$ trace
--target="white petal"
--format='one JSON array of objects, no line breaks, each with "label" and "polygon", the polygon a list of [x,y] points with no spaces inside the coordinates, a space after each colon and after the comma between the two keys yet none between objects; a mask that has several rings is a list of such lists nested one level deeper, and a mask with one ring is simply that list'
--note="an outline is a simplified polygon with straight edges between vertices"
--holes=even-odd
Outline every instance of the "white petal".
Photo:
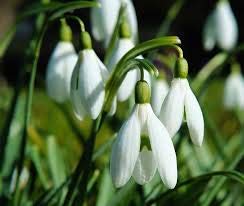
[{"label": "white petal", "polygon": [[185,102],[185,106],[186,118],[188,127],[190,134],[191,139],[194,144],[200,147],[203,141],[204,133],[204,122],[202,112],[198,102],[195,96],[191,90],[190,86],[188,85],[186,92]]},{"label": "white petal", "polygon": [[239,109],[244,108],[244,81],[242,76],[238,73],[232,73],[227,79],[225,84],[224,91],[224,103],[225,107],[230,109],[241,108]]},{"label": "white petal", "polygon": [[154,177],[157,167],[152,151],[146,150],[148,149],[143,148],[143,149],[139,154],[135,167],[133,173],[133,177],[138,184],[142,185],[147,183],[150,182],[153,177]]},{"label": "white petal", "polygon": [[82,101],[78,91],[79,91],[78,88],[79,75],[80,63],[80,59],[76,66],[72,74],[71,83],[70,88],[71,86],[70,93],[71,103],[73,107],[74,113],[78,120],[79,119],[81,122],[86,114],[85,110],[81,101]]},{"label": "white petal", "polygon": [[138,26],[136,12],[133,4],[131,0],[126,0],[122,0],[122,2],[124,1],[126,4],[126,15],[127,15],[131,30],[134,42],[136,42],[138,37]]},{"label": "white petal", "polygon": [[177,182],[177,161],[173,143],[166,129],[159,119],[156,116],[153,112],[151,108],[150,108],[148,116],[147,124],[148,126],[148,132],[150,140],[151,146],[155,161],[156,161],[159,173],[161,178],[164,183],[168,188],[173,189],[175,186]]},{"label": "white petal", "polygon": [[51,56],[48,64],[46,78],[46,82],[47,92],[49,96],[58,102],[63,102],[69,99],[70,93],[70,86],[71,76],[75,65],[77,60],[77,55],[73,46],[72,43],[68,42],[59,42],[54,50],[53,54]]},{"label": "white petal", "polygon": [[172,81],[171,86],[167,95],[163,103],[160,114],[160,119],[164,125],[167,129],[171,138],[176,134],[180,127],[182,123],[184,111],[184,102],[186,86],[187,80],[178,78]]},{"label": "white petal", "polygon": [[105,95],[104,84],[99,64],[98,64],[96,55],[94,55],[94,51],[92,50],[87,49],[82,51],[81,51],[79,55],[80,55],[81,61],[79,69],[79,74],[78,91],[81,98],[81,101],[86,112],[90,115],[92,119],[96,119],[100,113],[102,108]]},{"label": "white petal", "polygon": [[111,108],[109,112],[109,116],[113,116],[115,114],[117,107],[117,98],[115,97],[112,104]]},{"label": "white petal", "polygon": [[153,82],[152,86],[152,90],[151,103],[154,113],[158,116],[160,113],[163,102],[169,90],[169,88],[168,83],[164,80],[156,80],[156,78]]},{"label": "white petal", "polygon": [[145,103],[147,104],[136,104],[135,109],[137,110],[138,118],[140,125],[141,131],[141,135],[146,135],[148,134],[147,127],[148,111],[151,107],[149,103]]},{"label": "white petal", "polygon": [[221,48],[225,50],[229,50],[233,48],[236,45],[238,37],[238,26],[235,17],[228,1],[219,1],[216,8],[215,15],[215,24],[217,37],[217,41],[220,47]]},{"label": "white petal", "polygon": [[112,0],[114,1],[108,0],[100,0],[98,1],[101,5],[101,8],[97,8],[92,9],[91,19],[92,21],[92,29],[94,37],[99,41],[102,40],[106,42],[105,46],[106,45],[107,45],[112,35],[115,25],[117,21],[119,11],[120,7],[120,1],[118,0]]},{"label": "white petal", "polygon": [[214,13],[210,14],[207,18],[206,22],[204,26],[203,37],[203,43],[204,49],[208,51],[213,49],[215,45],[216,41],[216,32],[215,23],[214,14],[212,14]]},{"label": "white petal", "polygon": [[132,94],[134,90],[137,78],[137,73],[136,69],[134,69],[132,70],[127,73],[125,78],[119,88],[118,93],[118,100],[122,102],[122,101],[126,101]]},{"label": "white petal", "polygon": [[[111,72],[112,72],[116,65],[124,55],[125,54],[132,48],[134,47],[134,46],[133,42],[129,39],[125,38],[121,39],[119,39],[119,40],[116,47],[115,48],[112,56],[109,62],[108,67]],[[127,100],[134,90],[134,89],[136,82],[137,76],[137,72],[135,69],[128,72],[120,87],[118,91],[118,99],[119,101],[123,101]]]},{"label": "white petal", "polygon": [[135,108],[134,109],[130,117],[123,125],[118,134],[118,136],[113,145],[110,164],[110,170],[113,182],[116,187],[122,187],[130,178],[133,172],[135,164],[139,154],[140,146],[140,127],[139,122],[137,116],[137,112]]},{"label": "white petal", "polygon": [[97,41],[102,41],[105,37],[105,32],[104,28],[105,29],[103,25],[102,13],[102,9],[100,8],[95,8],[95,7],[91,9],[91,19],[92,29],[92,33],[94,37]]},{"label": "white petal", "polygon": [[134,47],[134,43],[130,40],[132,39],[125,38],[121,38],[123,39],[119,39],[116,45],[116,46],[113,51],[113,55],[112,55],[110,60],[108,64],[108,68],[110,72],[114,69],[116,65],[119,61],[124,55],[125,54],[131,49]]},{"label": "white petal", "polygon": [[94,51],[93,52],[96,57],[98,65],[99,65],[101,74],[104,82],[106,82],[107,79],[108,81],[109,76],[109,72],[105,65],[103,63]]}]

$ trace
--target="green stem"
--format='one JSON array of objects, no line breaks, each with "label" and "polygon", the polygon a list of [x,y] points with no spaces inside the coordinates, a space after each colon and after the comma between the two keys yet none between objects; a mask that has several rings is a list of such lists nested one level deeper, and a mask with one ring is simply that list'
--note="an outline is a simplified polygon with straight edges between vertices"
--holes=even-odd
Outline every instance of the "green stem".
[{"label": "green stem", "polygon": [[170,8],[168,11],[167,15],[164,19],[164,20],[160,26],[158,31],[156,37],[159,37],[167,35],[167,34],[172,23],[179,13],[184,4],[186,0],[177,0]]},{"label": "green stem", "polygon": [[[75,197],[75,191],[78,186],[80,193],[79,198],[82,202],[83,201],[87,186],[88,178],[90,170],[92,158],[92,153],[93,153],[96,135],[100,129],[106,115],[105,113],[99,116],[93,123],[93,125],[91,131],[90,136],[84,148],[86,148],[85,149],[75,170],[72,176],[70,186],[69,184],[68,192],[66,196],[64,201],[63,206],[67,206],[72,205]],[[78,203],[82,205],[80,201]]]},{"label": "green stem", "polygon": [[192,87],[197,94],[200,95],[203,86],[210,78],[210,77],[214,75],[215,73],[220,72],[224,65],[230,61],[228,60],[231,60],[233,56],[240,52],[244,50],[244,44],[242,44],[239,46],[230,53],[227,53],[223,52],[216,55],[199,71],[197,75],[194,79],[191,85],[192,85]]},{"label": "green stem", "polygon": [[85,27],[84,23],[79,17],[71,15],[65,15],[65,19],[70,19],[74,20],[78,22],[80,26],[81,32],[85,32]]},{"label": "green stem", "polygon": [[25,153],[27,138],[27,131],[30,119],[31,114],[32,102],[34,87],[35,79],[36,75],[37,65],[39,57],[41,47],[43,38],[46,30],[47,28],[47,24],[44,23],[44,25],[39,34],[37,38],[35,50],[34,57],[31,74],[29,85],[28,93],[27,98],[25,110],[25,114],[24,123],[23,133],[21,139],[20,146],[19,159],[17,169],[18,173],[17,177],[16,190],[17,190],[19,182],[19,176],[22,170],[23,166]]}]

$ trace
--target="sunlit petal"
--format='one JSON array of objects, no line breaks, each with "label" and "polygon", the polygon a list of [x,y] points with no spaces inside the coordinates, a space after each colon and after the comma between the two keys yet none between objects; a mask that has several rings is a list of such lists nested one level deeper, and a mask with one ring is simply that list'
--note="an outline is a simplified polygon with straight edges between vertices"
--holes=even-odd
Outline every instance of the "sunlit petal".
[{"label": "sunlit petal", "polygon": [[177,182],[177,161],[173,143],[167,131],[167,130],[161,122],[156,116],[151,109],[151,112],[149,109],[148,112],[149,112],[148,117],[147,123],[148,127],[148,133],[150,140],[151,146],[155,161],[156,161],[159,173],[161,178],[164,183],[168,188],[173,189],[175,186]]},{"label": "sunlit petal", "polygon": [[113,145],[110,164],[110,170],[113,182],[116,187],[122,187],[130,178],[133,172],[135,164],[139,154],[140,146],[140,127],[139,122],[137,117],[137,113],[136,109],[134,109],[130,117],[123,125],[118,134],[118,136]]},{"label": "sunlit petal", "polygon": [[184,111],[184,102],[186,86],[185,85],[187,80],[177,78],[179,79],[174,79],[171,84],[171,86],[167,95],[163,103],[160,114],[160,119],[164,125],[167,129],[171,138],[176,134],[180,127],[182,123]]},{"label": "sunlit petal", "polygon": [[188,88],[186,91],[185,104],[185,108],[187,124],[190,134],[191,139],[194,144],[200,147],[203,141],[204,133],[204,124],[203,115],[201,109],[197,100],[195,96],[191,90],[190,86],[188,84]]}]

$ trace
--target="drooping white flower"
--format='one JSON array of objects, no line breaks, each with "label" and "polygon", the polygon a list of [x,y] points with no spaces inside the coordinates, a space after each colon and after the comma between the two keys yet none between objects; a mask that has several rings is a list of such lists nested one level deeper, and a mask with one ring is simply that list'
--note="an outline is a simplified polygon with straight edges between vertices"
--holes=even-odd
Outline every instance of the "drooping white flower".
[{"label": "drooping white flower", "polygon": [[211,13],[207,19],[204,29],[203,35],[204,47],[207,51],[208,50],[214,49],[213,48],[216,43],[221,49],[228,50],[232,49],[236,44],[238,39],[238,26],[236,20],[229,3],[227,0],[223,1],[224,0],[220,0],[217,4],[215,10]]},{"label": "drooping white flower", "polygon": [[225,84],[224,91],[224,106],[229,109],[244,109],[244,80],[242,76],[240,71],[232,71],[230,75],[228,77]]},{"label": "drooping white flower", "polygon": [[[134,90],[136,82],[139,78],[139,74],[137,70],[135,69],[133,70],[132,70],[127,73],[125,78],[120,86],[119,91],[118,89],[118,94],[117,96],[119,101],[124,101],[128,99],[130,97]],[[130,38],[120,38],[118,41],[111,58],[108,65],[109,71],[112,72],[116,65],[119,61],[128,51],[134,47],[134,44]],[[150,83],[150,75],[146,70],[145,73],[145,80]],[[140,58],[144,58],[141,56],[137,57]]]},{"label": "drooping white flower", "polygon": [[107,45],[113,33],[117,20],[121,3],[125,3],[126,7],[125,14],[128,20],[132,32],[132,36],[134,40],[137,38],[138,29],[136,13],[133,4],[130,0],[101,0],[97,1],[101,4],[101,8],[92,8],[91,12],[92,32],[95,39],[99,41],[104,41],[106,46]]},{"label": "drooping white flower", "polygon": [[85,114],[88,114],[92,119],[96,119],[100,113],[104,102],[105,92],[104,85],[108,75],[108,72],[106,68],[100,60],[95,53],[93,49],[85,49],[80,51],[78,61],[75,67],[74,71],[72,75],[71,86],[71,97],[75,112],[75,113],[79,119],[83,118]]},{"label": "drooping white flower", "polygon": [[152,83],[152,94],[151,103],[154,113],[158,116],[160,113],[163,102],[168,92],[169,88],[167,81],[164,79],[155,79]]},{"label": "drooping white flower", "polygon": [[61,103],[69,99],[70,95],[70,86],[71,76],[75,65],[77,60],[77,56],[76,52],[72,43],[68,41],[64,42],[65,41],[60,41],[56,46],[56,47],[53,52],[48,63],[47,71],[46,76],[46,86],[48,95],[53,99],[58,102]]},{"label": "drooping white flower", "polygon": [[[149,103],[150,97],[148,98],[142,98],[143,101],[138,101],[138,98],[136,98],[136,104],[128,120],[123,124],[113,145],[111,157],[110,168],[113,182],[116,187],[121,187],[127,183],[131,176],[132,176],[137,183],[142,185],[150,181],[153,177],[156,171],[158,171],[162,180],[167,187],[171,189],[175,187],[177,180],[177,166],[176,155],[172,141],[166,129],[154,113]],[[144,139],[151,143],[143,145],[141,139],[142,134]],[[145,81],[141,81],[137,86],[141,83],[145,85]],[[145,95],[149,95],[147,91]],[[136,97],[139,95],[136,92]]]},{"label": "drooping white flower", "polygon": [[160,114],[160,119],[167,129],[171,138],[175,137],[174,136],[180,128],[184,117],[184,113],[185,113],[187,124],[192,142],[197,146],[201,146],[203,140],[204,134],[204,122],[202,112],[198,102],[190,87],[187,78],[186,80],[187,73],[182,76],[177,77],[172,80],[170,89],[163,103]]}]

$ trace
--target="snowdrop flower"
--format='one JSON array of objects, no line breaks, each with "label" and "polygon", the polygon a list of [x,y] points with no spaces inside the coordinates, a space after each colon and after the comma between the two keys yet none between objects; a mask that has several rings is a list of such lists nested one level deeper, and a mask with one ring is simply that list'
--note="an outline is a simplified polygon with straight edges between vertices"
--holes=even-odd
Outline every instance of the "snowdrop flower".
[{"label": "snowdrop flower", "polygon": [[176,155],[172,141],[165,127],[164,126],[154,113],[149,102],[150,102],[150,89],[146,81],[141,80],[136,84],[135,93],[135,101],[136,103],[130,116],[123,125],[119,131],[118,135],[113,145],[110,164],[110,170],[113,182],[116,187],[121,187],[127,183],[131,176],[132,176],[137,183],[142,185],[150,181],[153,177],[156,171],[158,171],[162,180],[167,187],[171,189],[175,187],[177,180],[177,166]]},{"label": "snowdrop flower", "polygon": [[138,31],[137,19],[135,10],[133,4],[130,0],[101,0],[97,1],[101,4],[101,8],[92,8],[91,13],[92,32],[95,39],[99,41],[104,41],[106,46],[108,43],[113,33],[117,20],[121,4],[121,3],[125,3],[126,7],[125,14],[128,19],[129,24],[132,31],[133,40],[136,40]]},{"label": "snowdrop flower", "polygon": [[160,79],[155,79],[152,83],[152,93],[151,104],[154,112],[158,117],[159,113],[160,115],[161,107],[166,96],[168,92],[169,88],[167,81],[163,78],[158,78]]},{"label": "snowdrop flower", "polygon": [[224,91],[224,106],[229,109],[244,109],[244,80],[241,74],[240,67],[240,65],[239,64],[235,64],[232,66],[232,70],[231,74],[228,77],[225,84]]},{"label": "snowdrop flower", "polygon": [[173,79],[171,86],[167,95],[163,103],[162,108],[160,114],[160,119],[168,130],[170,137],[174,137],[181,125],[184,117],[184,112],[185,112],[187,124],[189,131],[191,139],[195,145],[201,146],[203,140],[204,134],[204,122],[202,112],[198,102],[192,91],[190,87],[187,79],[188,67],[187,61],[183,58],[179,58],[176,63],[176,78]]},{"label": "snowdrop flower", "polygon": [[203,37],[204,48],[207,50],[212,50],[216,43],[222,49],[226,50],[230,50],[235,46],[238,39],[238,26],[234,15],[231,9],[229,2],[226,0],[220,0],[217,4],[215,9],[208,17],[204,28]]},{"label": "snowdrop flower", "polygon": [[96,119],[100,113],[102,109],[103,104],[105,95],[105,91],[104,87],[105,81],[108,77],[108,72],[106,68],[94,51],[92,47],[90,36],[87,32],[82,32],[82,38],[81,36],[82,44],[82,49],[79,53],[78,60],[72,75],[71,84],[71,101],[73,105],[76,116],[81,120],[82,120],[85,115],[89,115],[92,119]]},{"label": "snowdrop flower", "polygon": [[77,55],[73,45],[71,41],[72,35],[72,33],[70,27],[63,21],[62,20],[61,31],[61,41],[59,41],[54,50],[52,54],[48,63],[46,77],[46,86],[48,95],[53,99],[58,102],[61,103],[69,99],[70,95],[70,86],[71,76],[75,65],[77,60]]},{"label": "snowdrop flower", "polygon": [[[115,48],[114,49],[112,56],[108,64],[108,68],[110,72],[112,72],[116,65],[123,56],[131,49],[135,46],[131,38],[131,35],[129,27],[127,23],[123,22],[120,27],[120,37]],[[139,76],[138,70],[134,69],[134,70],[129,71],[126,76],[119,88],[117,97],[120,102],[127,100],[131,95],[132,94],[135,87],[136,82]],[[145,73],[145,80],[149,82],[150,82],[150,75],[146,70]],[[144,58],[141,56],[137,57],[140,58]]]}]

